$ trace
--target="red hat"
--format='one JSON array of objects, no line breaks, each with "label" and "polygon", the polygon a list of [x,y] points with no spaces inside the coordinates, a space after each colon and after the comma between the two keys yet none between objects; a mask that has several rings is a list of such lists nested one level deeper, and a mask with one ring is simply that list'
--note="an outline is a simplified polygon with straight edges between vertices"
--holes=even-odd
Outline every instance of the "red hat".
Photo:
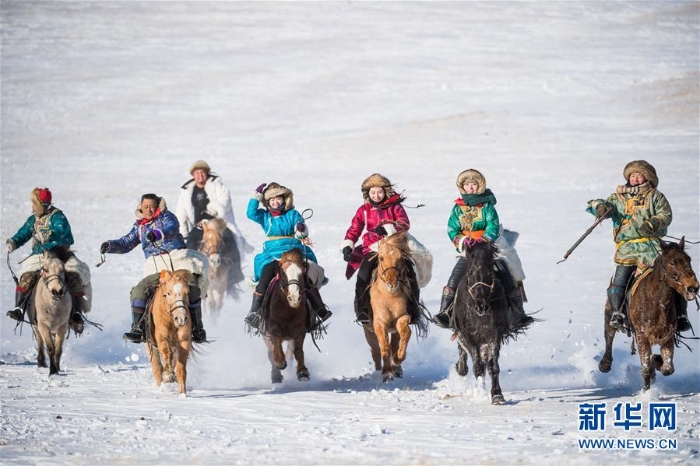
[{"label": "red hat", "polygon": [[52,195],[51,191],[47,188],[39,188],[39,196],[38,194],[39,199],[42,204],[51,204],[52,200]]}]

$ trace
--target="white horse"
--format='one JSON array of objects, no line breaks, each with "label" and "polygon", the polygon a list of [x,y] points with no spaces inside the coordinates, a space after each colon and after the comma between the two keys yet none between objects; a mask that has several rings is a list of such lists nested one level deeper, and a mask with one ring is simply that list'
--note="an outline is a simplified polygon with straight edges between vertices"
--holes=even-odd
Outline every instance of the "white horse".
[{"label": "white horse", "polygon": [[32,291],[31,302],[37,320],[31,324],[37,344],[38,353],[37,362],[37,367],[47,367],[44,351],[44,347],[48,353],[50,365],[50,375],[60,372],[60,361],[62,353],[62,347],[69,328],[69,319],[73,305],[72,296],[65,281],[65,267],[63,261],[52,253],[47,251],[43,256],[43,263],[38,282]]}]

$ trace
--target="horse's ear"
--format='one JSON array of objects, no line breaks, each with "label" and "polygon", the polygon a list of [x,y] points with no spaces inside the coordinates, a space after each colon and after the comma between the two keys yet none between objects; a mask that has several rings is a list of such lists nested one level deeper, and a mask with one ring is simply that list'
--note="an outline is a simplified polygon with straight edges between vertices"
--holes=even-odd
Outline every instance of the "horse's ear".
[{"label": "horse's ear", "polygon": [[159,279],[160,279],[161,284],[162,283],[168,280],[171,276],[172,275],[170,271],[166,270],[161,270]]},{"label": "horse's ear", "polygon": [[209,229],[208,220],[204,219],[206,220],[202,220],[200,224],[202,228],[203,231],[205,232]]},{"label": "horse's ear", "polygon": [[669,248],[669,244],[666,242],[662,240],[659,240],[662,251],[667,251]]},{"label": "horse's ear", "polygon": [[685,242],[685,238],[683,235],[678,245],[681,251],[685,250],[684,249]]}]

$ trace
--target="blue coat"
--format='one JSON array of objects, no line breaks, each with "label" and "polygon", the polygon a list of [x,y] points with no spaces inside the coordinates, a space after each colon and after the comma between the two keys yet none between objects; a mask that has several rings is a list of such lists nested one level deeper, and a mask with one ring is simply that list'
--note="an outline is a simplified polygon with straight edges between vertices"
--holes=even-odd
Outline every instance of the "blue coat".
[{"label": "blue coat", "polygon": [[66,217],[61,210],[51,206],[41,218],[37,220],[35,215],[31,215],[24,224],[11,239],[18,248],[33,238],[32,250],[32,254],[40,254],[56,246],[63,246],[68,247],[74,243],[70,225]]},{"label": "blue coat", "polygon": [[[146,258],[186,247],[184,240],[179,231],[179,223],[175,215],[167,210],[162,210],[149,220],[141,219],[136,221],[129,233],[119,239],[107,241],[109,248],[107,252],[121,254],[129,252],[140,244]],[[148,242],[146,236],[149,231],[153,231],[156,235],[157,240],[153,243]]]},{"label": "blue coat", "polygon": [[295,231],[297,223],[304,223],[304,219],[298,211],[294,209],[286,211],[277,216],[273,216],[267,209],[259,208],[259,201],[253,197],[249,202],[247,210],[247,217],[260,225],[268,239],[263,244],[263,251],[254,257],[254,275],[253,280],[257,282],[265,265],[280,259],[282,254],[294,248],[299,248],[307,259],[317,263],[317,259],[313,251],[299,240],[308,236],[308,228],[302,233]]}]

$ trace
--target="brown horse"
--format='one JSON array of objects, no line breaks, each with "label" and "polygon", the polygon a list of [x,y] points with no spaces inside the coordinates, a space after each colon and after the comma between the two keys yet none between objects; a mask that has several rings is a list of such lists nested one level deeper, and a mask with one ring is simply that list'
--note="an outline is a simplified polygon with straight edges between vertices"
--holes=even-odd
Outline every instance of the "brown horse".
[{"label": "brown horse", "polygon": [[363,325],[365,337],[370,347],[376,370],[381,370],[383,381],[387,382],[403,375],[402,363],[406,357],[406,349],[412,333],[410,328],[411,318],[408,312],[408,304],[411,297],[411,292],[407,272],[406,260],[410,259],[410,251],[405,231],[387,237],[378,243],[376,278],[370,286],[370,302],[372,313],[370,323]]},{"label": "brown horse", "polygon": [[202,241],[200,247],[200,252],[207,256],[209,264],[208,278],[209,282],[207,297],[204,303],[206,309],[213,313],[218,313],[222,307],[223,299],[228,287],[231,264],[225,257],[225,246],[223,238],[223,234],[226,228],[226,224],[224,220],[219,218],[215,218],[210,220],[205,220],[201,222],[203,233]]},{"label": "brown horse", "polygon": [[[62,346],[68,331],[69,319],[73,303],[71,294],[66,283],[64,262],[53,253],[46,251],[44,255],[42,267],[39,280],[32,292],[30,306],[36,315],[36,322],[32,324],[33,333],[37,342],[38,355],[37,360],[38,367],[47,367],[45,357],[45,348],[48,353],[50,365],[50,375],[57,374],[60,370],[60,361],[62,354]],[[30,318],[31,323],[35,320]]]},{"label": "brown horse", "polygon": [[[640,276],[629,295],[628,318],[638,346],[643,384],[643,390],[648,390],[655,375],[655,370],[659,370],[665,377],[674,373],[673,358],[676,337],[677,315],[674,301],[676,292],[688,301],[695,299],[698,292],[698,281],[691,267],[690,258],[684,251],[684,237],[679,244],[661,242],[661,254],[656,258],[651,271]],[[609,372],[613,363],[612,346],[616,330],[608,324],[611,316],[610,304],[606,302],[605,313],[605,332],[606,350],[598,366],[601,372]],[[653,354],[652,345],[659,345],[661,354]]]},{"label": "brown horse", "polygon": [[281,371],[287,367],[287,358],[282,347],[283,342],[289,341],[288,352],[293,352],[297,365],[297,380],[306,381],[310,380],[309,369],[305,366],[303,346],[309,322],[308,306],[306,297],[307,265],[300,249],[295,248],[283,253],[279,261],[279,272],[277,278],[272,284],[267,301],[269,305],[263,325],[264,340],[268,349],[268,357],[272,365],[271,376],[273,383],[281,383],[283,379]]},{"label": "brown horse", "polygon": [[187,362],[192,345],[191,338],[192,333],[189,306],[189,285],[193,279],[192,274],[187,270],[181,269],[173,272],[165,270],[161,271],[159,284],[155,291],[151,312],[149,339],[145,344],[151,363],[156,384],[159,388],[162,382],[171,383],[177,379],[180,397],[186,395]]}]

